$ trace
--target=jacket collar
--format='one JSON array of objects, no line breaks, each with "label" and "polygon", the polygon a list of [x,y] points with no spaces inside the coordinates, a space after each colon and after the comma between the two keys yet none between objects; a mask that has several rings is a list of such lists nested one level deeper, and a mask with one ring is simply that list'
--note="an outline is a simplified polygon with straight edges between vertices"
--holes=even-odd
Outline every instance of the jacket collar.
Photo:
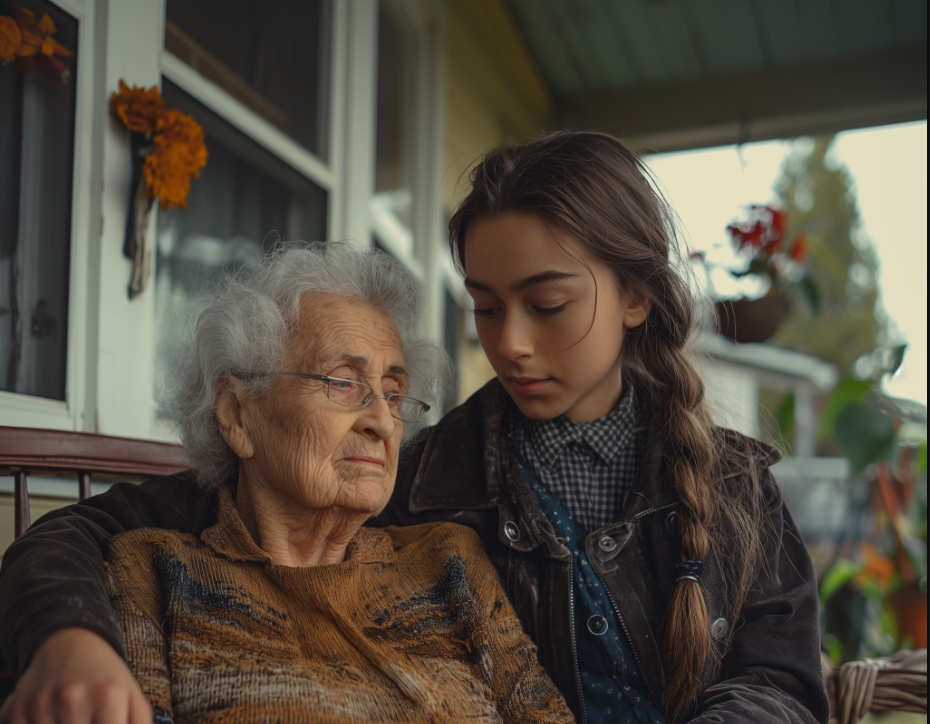
[{"label": "jacket collar", "polygon": [[496,377],[461,405],[450,412],[430,431],[411,489],[409,508],[412,513],[444,509],[467,510],[487,509],[497,506],[502,496],[501,445],[505,444],[503,437],[503,422],[506,394]]},{"label": "jacket collar", "polygon": [[[510,465],[504,436],[503,421],[509,398],[496,377],[461,405],[450,412],[429,432],[411,489],[409,508],[411,514],[439,510],[478,510],[499,507],[502,518],[516,513],[514,505],[524,519],[535,521],[542,513],[518,465]],[[665,435],[655,415],[648,415],[649,434],[637,481],[631,493],[620,525],[628,523],[653,511],[675,505],[678,499],[671,487],[665,483]],[[718,434],[724,437],[722,449],[748,450],[755,467],[766,468],[781,459],[781,453],[774,448],[730,430],[718,429]],[[721,473],[724,478],[746,473],[744,469],[723,459]],[[537,543],[522,540],[515,548],[531,550]]]}]

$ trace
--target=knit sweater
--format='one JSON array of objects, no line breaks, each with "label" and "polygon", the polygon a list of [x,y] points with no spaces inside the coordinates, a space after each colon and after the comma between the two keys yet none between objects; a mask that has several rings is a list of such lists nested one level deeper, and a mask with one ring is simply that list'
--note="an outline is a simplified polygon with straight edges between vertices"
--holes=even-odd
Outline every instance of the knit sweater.
[{"label": "knit sweater", "polygon": [[361,528],[351,542],[344,563],[306,568],[277,565],[253,542],[228,492],[221,493],[218,522],[199,537],[160,529],[141,529],[116,536],[111,542],[107,572],[110,596],[125,639],[129,665],[155,710],[155,722],[294,723],[404,722],[426,724],[462,720],[479,724],[498,722],[574,722],[562,698],[538,662],[535,649],[512,610],[478,536],[470,529],[449,522],[387,529]]}]

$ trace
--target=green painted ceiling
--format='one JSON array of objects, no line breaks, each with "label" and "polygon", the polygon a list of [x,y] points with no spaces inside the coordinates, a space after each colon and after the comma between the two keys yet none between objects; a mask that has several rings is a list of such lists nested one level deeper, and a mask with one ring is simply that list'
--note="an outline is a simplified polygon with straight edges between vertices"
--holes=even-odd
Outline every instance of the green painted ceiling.
[{"label": "green painted ceiling", "polygon": [[[723,136],[688,141],[680,133],[684,128],[708,125],[742,124],[745,139],[812,132],[926,117],[927,0],[504,0],[557,104],[556,126],[618,128],[663,144],[649,134],[654,127],[679,134],[669,145],[680,147],[727,141]],[[753,86],[765,86],[769,79],[785,99],[785,114],[795,119],[786,125],[777,120],[779,109],[754,96]],[[676,125],[665,117],[677,111],[673,102],[650,115],[636,112],[635,107],[662,97],[663,88],[681,98],[681,118]],[[729,108],[714,115],[701,107],[702,100]],[[755,137],[748,125],[755,121]]]},{"label": "green painted ceiling", "polygon": [[776,68],[812,61],[842,58],[927,42],[927,0],[688,0],[505,0],[554,95],[560,96],[595,90],[616,89]]}]

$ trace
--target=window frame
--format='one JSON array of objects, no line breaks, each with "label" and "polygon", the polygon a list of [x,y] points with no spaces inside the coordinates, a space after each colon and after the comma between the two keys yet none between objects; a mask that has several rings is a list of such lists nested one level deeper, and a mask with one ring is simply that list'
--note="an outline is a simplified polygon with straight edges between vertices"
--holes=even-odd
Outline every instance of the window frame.
[{"label": "window frame", "polygon": [[[131,302],[126,293],[131,264],[122,254],[129,190],[130,154],[128,132],[108,111],[108,99],[122,78],[131,85],[160,86],[164,77],[327,192],[327,239],[350,239],[365,249],[371,246],[373,226],[368,206],[374,189],[377,58],[378,0],[331,0],[327,161],[320,158],[164,49],[165,1],[131,0],[109,3],[98,0],[51,0],[79,22],[79,53],[76,73],[75,136],[72,187],[71,250],[65,402],[0,391],[0,425],[82,431],[166,441],[177,440],[174,431],[158,417],[154,389],[154,285]],[[417,212],[412,223],[417,242],[413,253],[399,257],[424,285],[427,310],[442,310],[442,243],[439,184],[444,167],[445,111],[444,11],[439,0],[389,0],[401,8],[415,35],[420,60],[416,83],[416,141]],[[442,314],[426,321],[427,330],[440,339]],[[151,221],[154,239],[157,209]]]},{"label": "window frame", "polygon": [[[91,240],[95,224],[92,211],[94,197],[93,186],[94,166],[93,149],[97,115],[94,100],[96,53],[95,41],[97,0],[47,0],[73,17],[78,22],[78,52],[76,56],[76,70],[70,82],[75,83],[74,153],[71,184],[71,214],[69,236],[70,250],[65,387],[65,400],[57,400],[0,390],[0,425],[66,430],[82,430],[88,416],[88,391],[85,383],[88,370],[87,352],[93,329],[89,323],[89,292],[92,282],[90,275],[80,273],[92,265]],[[13,72],[10,67],[3,72]]]}]

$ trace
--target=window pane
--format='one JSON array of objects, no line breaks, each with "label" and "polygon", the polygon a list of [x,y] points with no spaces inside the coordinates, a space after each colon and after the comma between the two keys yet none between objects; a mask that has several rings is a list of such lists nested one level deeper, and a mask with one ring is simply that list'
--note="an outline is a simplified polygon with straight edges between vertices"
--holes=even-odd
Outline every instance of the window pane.
[{"label": "window pane", "polygon": [[328,152],[328,81],[331,31],[330,4],[327,0],[278,0],[268,3],[256,3],[251,0],[167,0],[165,48],[255,112],[287,133],[315,154],[326,160]]},{"label": "window pane", "polygon": [[[59,400],[65,400],[68,320],[68,304],[76,60],[76,56],[63,59],[70,70],[70,81],[62,85],[51,82],[36,66],[20,74],[17,61],[0,67],[0,389]],[[77,52],[78,22],[50,3],[34,0],[17,3],[17,7],[31,10],[39,21],[47,13],[58,29],[53,38],[71,51]],[[0,0],[0,15],[13,15],[13,4]]]},{"label": "window pane", "polygon": [[393,241],[412,253],[411,219],[414,201],[413,194],[413,145],[415,98],[414,94],[412,45],[402,21],[387,2],[380,2],[379,7],[376,157],[375,196],[372,203],[373,216],[381,233],[388,233],[393,229],[400,232]]},{"label": "window pane", "polygon": [[159,212],[156,260],[156,390],[163,390],[166,372],[177,351],[192,303],[221,270],[241,267],[258,262],[278,239],[325,240],[327,195],[325,191],[269,153],[165,79],[162,93],[168,106],[190,114],[203,126],[210,159],[199,177],[192,181],[187,208]]}]

